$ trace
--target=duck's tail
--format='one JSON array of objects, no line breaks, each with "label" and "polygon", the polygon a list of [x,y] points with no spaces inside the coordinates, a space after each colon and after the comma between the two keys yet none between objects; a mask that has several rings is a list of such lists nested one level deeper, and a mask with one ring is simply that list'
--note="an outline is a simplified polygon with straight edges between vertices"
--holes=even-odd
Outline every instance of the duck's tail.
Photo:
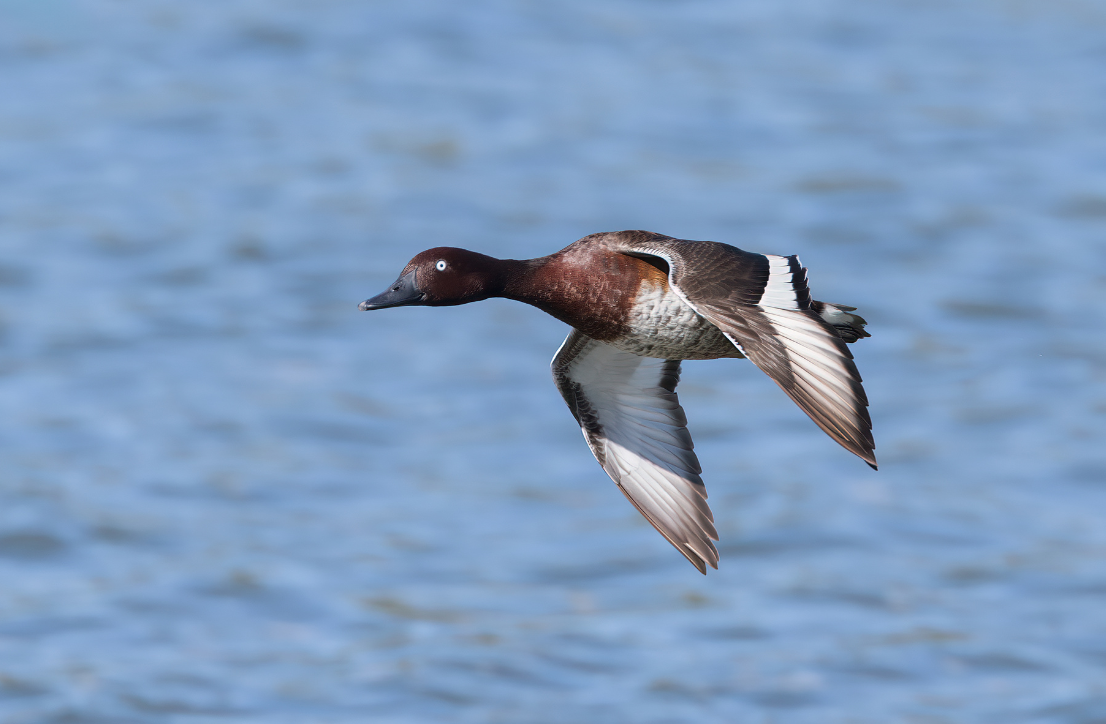
[{"label": "duck's tail", "polygon": [[848,306],[816,301],[811,301],[811,309],[820,315],[822,319],[832,326],[846,343],[855,343],[858,339],[871,336],[864,328],[868,322],[858,315],[850,314],[857,308]]}]

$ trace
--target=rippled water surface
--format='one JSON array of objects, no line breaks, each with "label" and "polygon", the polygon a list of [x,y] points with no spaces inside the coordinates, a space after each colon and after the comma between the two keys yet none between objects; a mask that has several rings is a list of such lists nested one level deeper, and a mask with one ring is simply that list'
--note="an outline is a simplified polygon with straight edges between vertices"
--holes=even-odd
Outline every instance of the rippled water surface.
[{"label": "rippled water surface", "polygon": [[[1092,1],[558,2],[98,2],[2,0],[0,17],[0,721],[6,724],[173,722],[341,723],[796,722],[802,724],[1104,722],[1106,711],[1106,8]],[[853,347],[869,391],[881,466],[877,474],[831,442],[760,372],[742,360],[687,363],[681,388],[721,534],[722,569],[702,578],[626,502],[595,463],[550,380],[547,364],[567,329],[536,310],[501,300],[455,308],[357,313],[357,302],[383,289],[415,251],[445,243],[517,259],[547,254],[592,231],[638,228],[803,257],[817,298],[859,306],[874,336]]]}]

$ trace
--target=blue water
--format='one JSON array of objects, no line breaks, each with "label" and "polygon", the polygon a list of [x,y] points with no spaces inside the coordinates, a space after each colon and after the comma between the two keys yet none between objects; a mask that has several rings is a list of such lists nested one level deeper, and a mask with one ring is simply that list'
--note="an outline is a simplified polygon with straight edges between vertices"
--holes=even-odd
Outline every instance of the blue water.
[{"label": "blue water", "polygon": [[[660,1],[155,2],[2,1],[0,19],[0,721],[4,724],[483,722],[510,724],[732,722],[823,724],[1106,722],[1106,9],[1100,2]],[[567,330],[536,310],[501,300],[455,308],[356,312],[419,250],[444,243],[517,259],[547,254],[590,232],[635,227],[803,258],[817,299],[859,306],[873,335],[853,347],[870,396],[881,470],[876,474],[827,438],[752,364],[731,360],[686,364],[681,388],[721,535],[721,570],[703,578],[634,512],[595,463],[550,380],[547,364]]]}]

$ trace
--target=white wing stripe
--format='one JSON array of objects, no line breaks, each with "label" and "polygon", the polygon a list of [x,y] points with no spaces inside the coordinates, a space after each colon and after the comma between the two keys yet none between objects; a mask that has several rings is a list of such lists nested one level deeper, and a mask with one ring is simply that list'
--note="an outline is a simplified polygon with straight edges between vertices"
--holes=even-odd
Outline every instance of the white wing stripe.
[{"label": "white wing stripe", "polygon": [[799,310],[798,296],[796,289],[796,274],[792,271],[790,258],[773,255],[763,255],[767,258],[769,265],[769,277],[759,302],[760,306]]}]

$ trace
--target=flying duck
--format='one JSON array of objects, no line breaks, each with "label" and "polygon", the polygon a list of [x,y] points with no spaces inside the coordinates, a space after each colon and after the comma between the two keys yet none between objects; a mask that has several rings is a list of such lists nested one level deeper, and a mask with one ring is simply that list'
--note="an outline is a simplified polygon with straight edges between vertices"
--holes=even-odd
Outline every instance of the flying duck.
[{"label": "flying duck", "polygon": [[875,470],[874,445],[863,382],[846,344],[870,335],[855,308],[811,300],[806,272],[798,257],[753,253],[723,243],[677,239],[657,233],[638,230],[590,234],[550,256],[527,260],[502,260],[460,248],[438,247],[416,254],[388,290],[359,304],[362,311],[404,306],[452,306],[499,296],[531,304],[573,327],[551,363],[554,382],[580,426],[594,457],[632,504],[681,553],[705,575],[707,564],[717,569],[716,531],[686,418],[675,391],[683,360],[747,358],[771,377],[824,432]]}]

